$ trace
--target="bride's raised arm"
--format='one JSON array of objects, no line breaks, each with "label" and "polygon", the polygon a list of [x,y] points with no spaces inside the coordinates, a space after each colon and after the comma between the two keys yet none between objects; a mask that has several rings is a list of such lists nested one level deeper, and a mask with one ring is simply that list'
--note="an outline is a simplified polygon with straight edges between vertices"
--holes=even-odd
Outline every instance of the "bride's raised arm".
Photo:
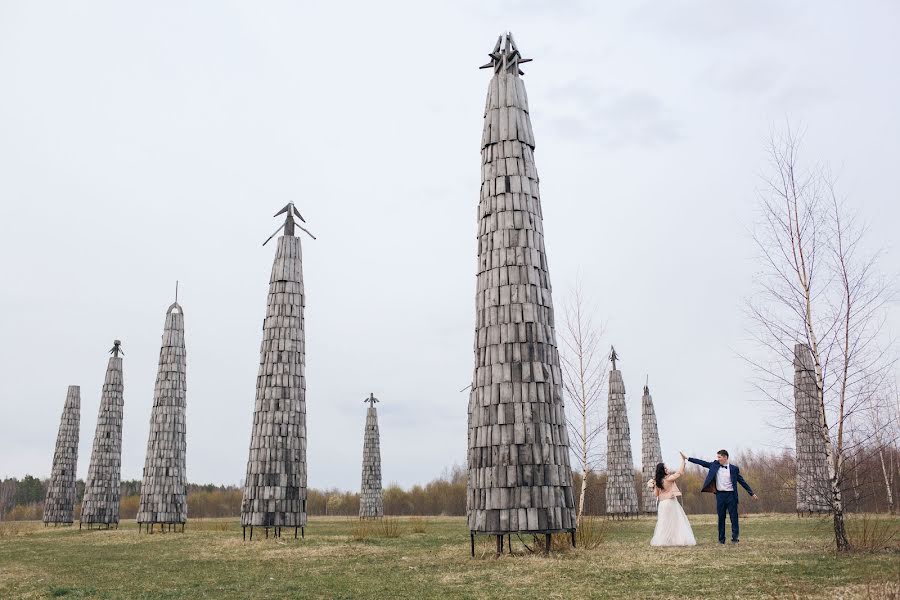
[{"label": "bride's raised arm", "polygon": [[681,461],[679,467],[677,471],[667,476],[665,480],[673,481],[677,479],[684,474],[685,468],[685,460],[683,452],[681,456]]}]

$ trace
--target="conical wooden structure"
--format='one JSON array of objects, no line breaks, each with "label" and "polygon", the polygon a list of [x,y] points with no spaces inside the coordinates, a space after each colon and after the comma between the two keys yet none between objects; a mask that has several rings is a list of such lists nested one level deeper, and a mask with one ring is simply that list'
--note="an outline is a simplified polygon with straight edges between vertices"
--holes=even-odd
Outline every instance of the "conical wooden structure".
[{"label": "conical wooden structure", "polygon": [[467,512],[474,553],[474,534],[498,534],[498,551],[502,550],[502,535],[513,532],[543,533],[573,531],[576,524],[566,420],[564,410],[548,264],[544,244],[541,204],[533,152],[535,146],[526,93],[519,67],[524,61],[509,33],[498,40],[487,66],[495,72],[488,87],[482,143],[482,179],[478,217],[478,265],[476,300],[475,365],[468,409],[468,461]]},{"label": "conical wooden structure", "polygon": [[359,515],[361,519],[374,519],[384,517],[383,504],[380,443],[377,410],[374,404],[380,401],[371,394],[366,400],[369,404],[364,433],[362,472]]},{"label": "conical wooden structure", "polygon": [[276,253],[271,272],[266,315],[264,320],[253,422],[241,511],[241,521],[246,538],[246,528],[250,527],[250,540],[255,527],[264,527],[268,537],[270,527],[278,537],[283,527],[303,530],[307,521],[307,487],[304,308],[305,300],[300,239],[294,235],[295,227],[303,229],[294,220],[295,215],[303,220],[292,203],[275,215],[286,214],[284,229],[284,235],[278,238]]},{"label": "conical wooden structure", "polygon": [[[648,385],[645,384],[642,399],[642,473],[644,482],[654,478],[657,464],[663,462],[656,416],[652,398]],[[657,509],[657,499],[653,490],[644,485],[642,489],[642,510],[646,513],[655,513]]]},{"label": "conical wooden structure", "polygon": [[179,524],[183,527],[187,519],[186,440],[186,356],[184,332],[184,317],[182,308],[176,301],[167,310],[162,338],[150,425],[137,521],[140,529],[145,523],[150,533],[156,524],[171,529]]},{"label": "conical wooden structure", "polygon": [[95,434],[80,518],[80,526],[86,524],[90,527],[94,525],[110,527],[119,523],[120,495],[121,445],[124,401],[123,362],[120,340],[115,340],[109,360],[102,392]]},{"label": "conical wooden structure", "polygon": [[76,474],[79,438],[80,414],[80,386],[69,385],[59,427],[53,459],[51,474],[46,496],[43,517],[43,523],[72,524],[76,493]]},{"label": "conical wooden structure", "polygon": [[609,377],[609,388],[607,434],[607,467],[606,510],[608,515],[618,517],[636,516],[640,512],[635,487],[635,477],[630,435],[630,431],[625,400],[625,388],[621,373],[616,367],[617,355],[613,347],[610,356],[612,366]]},{"label": "conical wooden structure", "polygon": [[828,500],[829,488],[828,471],[825,453],[825,444],[820,432],[821,414],[813,358],[808,346],[804,344],[796,344],[794,348],[794,383],[795,419],[796,500],[798,513],[827,512],[831,510]]}]

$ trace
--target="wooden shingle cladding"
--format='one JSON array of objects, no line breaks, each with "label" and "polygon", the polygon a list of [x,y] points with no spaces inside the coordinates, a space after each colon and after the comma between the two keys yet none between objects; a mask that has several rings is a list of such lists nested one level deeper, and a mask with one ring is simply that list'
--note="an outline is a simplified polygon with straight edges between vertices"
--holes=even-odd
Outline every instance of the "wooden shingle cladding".
[{"label": "wooden shingle cladding", "polygon": [[796,344],[794,348],[795,449],[796,471],[796,504],[798,512],[828,512],[832,509],[828,500],[830,493],[828,470],[825,453],[825,442],[821,434],[821,406],[818,399],[818,390],[813,357],[809,347],[804,344]]},{"label": "wooden shingle cladding", "polygon": [[186,353],[184,333],[184,314],[180,305],[173,303],[167,310],[161,344],[150,426],[137,521],[146,524],[184,524],[187,519],[186,440]]},{"label": "wooden shingle cladding", "polygon": [[53,459],[51,475],[48,485],[43,514],[43,523],[73,524],[73,515],[76,496],[76,475],[79,439],[80,413],[80,387],[72,384],[68,389],[60,421]]},{"label": "wooden shingle cladding", "polygon": [[307,521],[307,486],[304,310],[305,302],[302,267],[302,254],[300,240],[291,234],[279,238],[271,272],[266,315],[264,322],[251,437],[241,509],[241,524],[246,527],[304,527]]},{"label": "wooden shingle cladding", "polygon": [[607,423],[607,466],[606,509],[607,515],[620,516],[630,516],[637,515],[639,511],[635,482],[635,475],[631,444],[630,430],[625,399],[625,388],[621,371],[615,368],[610,371],[609,378],[608,416]]},{"label": "wooden shingle cladding", "polygon": [[[644,483],[654,478],[657,464],[663,462],[657,420],[651,394],[648,386],[645,386],[642,398],[642,474]],[[646,513],[655,513],[657,509],[657,499],[653,490],[645,485],[641,486],[642,494],[642,511]]]},{"label": "wooden shingle cladding", "polygon": [[384,516],[380,446],[380,436],[376,406],[368,406],[364,434],[359,517],[368,519],[379,518]]},{"label": "wooden shingle cladding", "polygon": [[482,179],[478,218],[478,251],[476,305],[475,365],[468,409],[468,468],[467,505],[468,527],[472,533],[546,532],[575,530],[575,508],[566,420],[563,403],[549,271],[544,242],[540,195],[533,151],[535,146],[525,88],[518,69],[518,52],[507,35],[507,50],[493,54],[495,73],[488,86],[482,143]]},{"label": "wooden shingle cladding", "polygon": [[119,524],[122,426],[124,403],[123,358],[116,355],[109,358],[103,386],[88,475],[85,481],[85,490],[80,518],[81,524],[110,526]]}]

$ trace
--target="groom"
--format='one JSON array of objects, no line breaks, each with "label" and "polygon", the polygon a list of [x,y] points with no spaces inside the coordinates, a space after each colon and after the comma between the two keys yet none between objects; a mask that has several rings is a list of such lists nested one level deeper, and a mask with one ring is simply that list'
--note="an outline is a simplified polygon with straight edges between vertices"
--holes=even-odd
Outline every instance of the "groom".
[{"label": "groom", "polygon": [[718,518],[718,536],[720,544],[725,544],[725,516],[727,511],[731,521],[732,543],[739,543],[738,498],[737,484],[741,485],[755,500],[759,500],[742,476],[737,466],[729,464],[729,453],[723,449],[717,452],[717,460],[713,462],[707,462],[696,458],[683,456],[690,462],[707,468],[709,471],[702,488],[702,492],[715,493]]}]

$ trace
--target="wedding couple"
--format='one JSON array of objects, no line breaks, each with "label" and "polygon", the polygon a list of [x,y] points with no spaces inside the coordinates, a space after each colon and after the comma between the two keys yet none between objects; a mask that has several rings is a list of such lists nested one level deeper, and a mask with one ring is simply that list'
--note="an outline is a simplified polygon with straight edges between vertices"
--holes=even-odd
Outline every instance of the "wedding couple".
[{"label": "wedding couple", "polygon": [[701,492],[715,493],[718,518],[718,539],[720,544],[726,544],[725,518],[727,512],[731,522],[731,542],[736,545],[739,541],[738,500],[738,483],[756,500],[759,499],[741,475],[737,466],[729,464],[729,454],[725,449],[717,451],[717,461],[709,462],[686,456],[682,451],[680,467],[673,473],[662,462],[657,465],[654,479],[647,482],[648,487],[654,489],[658,502],[658,518],[651,544],[653,546],[689,546],[697,544],[689,521],[677,498],[681,493],[675,481],[684,474],[685,460],[709,469]]}]

